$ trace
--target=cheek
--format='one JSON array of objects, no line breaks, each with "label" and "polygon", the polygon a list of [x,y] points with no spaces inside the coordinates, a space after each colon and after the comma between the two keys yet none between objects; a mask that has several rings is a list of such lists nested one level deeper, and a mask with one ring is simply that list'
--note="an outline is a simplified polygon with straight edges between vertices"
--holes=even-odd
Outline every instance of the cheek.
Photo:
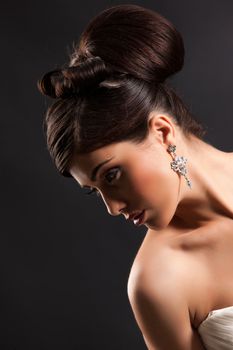
[{"label": "cheek", "polygon": [[157,169],[150,167],[148,167],[141,170],[140,175],[136,180],[137,188],[143,196],[152,202],[159,203],[162,201],[165,196],[170,193],[170,186],[171,184],[170,179],[171,181],[170,173],[168,173],[169,169],[168,170],[162,167]]},{"label": "cheek", "polygon": [[130,173],[131,173],[131,177],[133,186],[135,191],[143,195],[148,198],[157,199],[158,200],[164,192],[169,184],[169,179],[171,178],[171,174],[170,163],[166,161],[168,159],[155,160],[148,158],[144,159],[140,159],[140,160]]},{"label": "cheek", "polygon": [[148,164],[148,162],[141,164],[140,168],[134,171],[133,182],[134,186],[133,190],[140,199],[141,205],[148,209],[151,218],[156,220],[157,228],[167,227],[174,214],[177,206],[180,180],[178,175],[171,169],[169,160],[165,159],[159,163],[160,165],[152,163]]}]

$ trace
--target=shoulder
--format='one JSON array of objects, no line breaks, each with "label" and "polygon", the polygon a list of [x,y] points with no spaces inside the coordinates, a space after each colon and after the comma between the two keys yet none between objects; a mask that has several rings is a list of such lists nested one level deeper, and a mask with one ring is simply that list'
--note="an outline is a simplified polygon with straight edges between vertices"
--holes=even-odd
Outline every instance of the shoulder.
[{"label": "shoulder", "polygon": [[127,288],[129,300],[137,323],[143,335],[145,341],[149,350],[155,350],[159,349],[163,350],[172,349],[188,350],[195,349],[204,349],[199,336],[192,327],[190,316],[189,302],[190,288],[190,269],[188,277],[188,266],[184,262],[184,257],[168,247],[162,246],[155,248],[153,258],[143,259],[140,253],[136,258],[130,272]]},{"label": "shoulder", "polygon": [[151,244],[147,247],[141,246],[135,258],[129,274],[128,283],[127,287],[129,296],[140,290],[148,291],[151,290],[158,295],[166,292],[168,286],[176,285],[183,289],[183,293],[185,293],[185,285],[189,274],[190,276],[190,266],[186,252],[178,251],[170,246],[158,243],[159,244]]},{"label": "shoulder", "polygon": [[150,286],[156,286],[156,288],[162,287],[163,283],[167,283],[169,277],[170,284],[173,279],[185,279],[185,273],[189,267],[188,264],[187,253],[175,244],[171,244],[167,239],[166,241],[162,238],[158,237],[157,238],[155,232],[153,236],[149,229],[140,248],[138,251],[131,268],[128,283],[128,292],[132,291],[135,287],[146,286],[147,283]]}]

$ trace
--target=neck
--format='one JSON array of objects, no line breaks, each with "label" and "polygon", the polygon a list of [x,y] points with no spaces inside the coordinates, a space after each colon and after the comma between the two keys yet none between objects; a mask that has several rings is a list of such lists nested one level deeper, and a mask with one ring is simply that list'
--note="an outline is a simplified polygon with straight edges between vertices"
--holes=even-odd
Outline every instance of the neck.
[{"label": "neck", "polygon": [[182,136],[178,138],[177,147],[177,155],[184,155],[187,159],[187,177],[192,181],[192,189],[188,187],[183,176],[180,176],[181,183],[177,209],[175,214],[170,225],[180,222],[190,227],[199,227],[211,221],[216,220],[221,217],[225,217],[233,219],[233,184],[232,180],[233,172],[233,153],[223,152],[207,143],[194,137],[186,138]]}]

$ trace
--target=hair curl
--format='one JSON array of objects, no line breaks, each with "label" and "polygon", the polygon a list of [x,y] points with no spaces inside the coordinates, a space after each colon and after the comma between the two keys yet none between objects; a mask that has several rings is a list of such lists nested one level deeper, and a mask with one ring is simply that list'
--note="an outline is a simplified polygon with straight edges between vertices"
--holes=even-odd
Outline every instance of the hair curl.
[{"label": "hair curl", "polygon": [[39,90],[45,95],[52,97],[57,100],[48,108],[44,122],[44,129],[47,139],[47,146],[51,156],[58,170],[63,176],[72,177],[68,170],[74,153],[87,153],[111,143],[129,140],[139,143],[145,139],[148,134],[148,116],[152,111],[157,110],[168,113],[186,135],[192,134],[201,139],[205,133],[203,126],[196,120],[174,90],[165,80],[182,69],[184,60],[184,47],[181,35],[171,23],[157,12],[135,5],[118,5],[106,9],[91,20],[81,36],[78,44],[71,55],[69,64],[59,69],[46,73],[38,83]]}]

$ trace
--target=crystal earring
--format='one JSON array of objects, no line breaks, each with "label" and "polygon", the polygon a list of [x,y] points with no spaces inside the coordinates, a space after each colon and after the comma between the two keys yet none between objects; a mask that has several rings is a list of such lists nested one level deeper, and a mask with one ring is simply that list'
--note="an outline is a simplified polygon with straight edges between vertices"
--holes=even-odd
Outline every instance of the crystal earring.
[{"label": "crystal earring", "polygon": [[177,156],[175,152],[176,152],[176,145],[169,145],[167,149],[167,150],[171,155],[173,159],[174,160],[170,163],[171,165],[171,169],[172,169],[185,177],[186,182],[190,189],[192,186],[191,182],[187,177],[187,171],[186,166],[187,160],[185,157],[181,156]]}]

